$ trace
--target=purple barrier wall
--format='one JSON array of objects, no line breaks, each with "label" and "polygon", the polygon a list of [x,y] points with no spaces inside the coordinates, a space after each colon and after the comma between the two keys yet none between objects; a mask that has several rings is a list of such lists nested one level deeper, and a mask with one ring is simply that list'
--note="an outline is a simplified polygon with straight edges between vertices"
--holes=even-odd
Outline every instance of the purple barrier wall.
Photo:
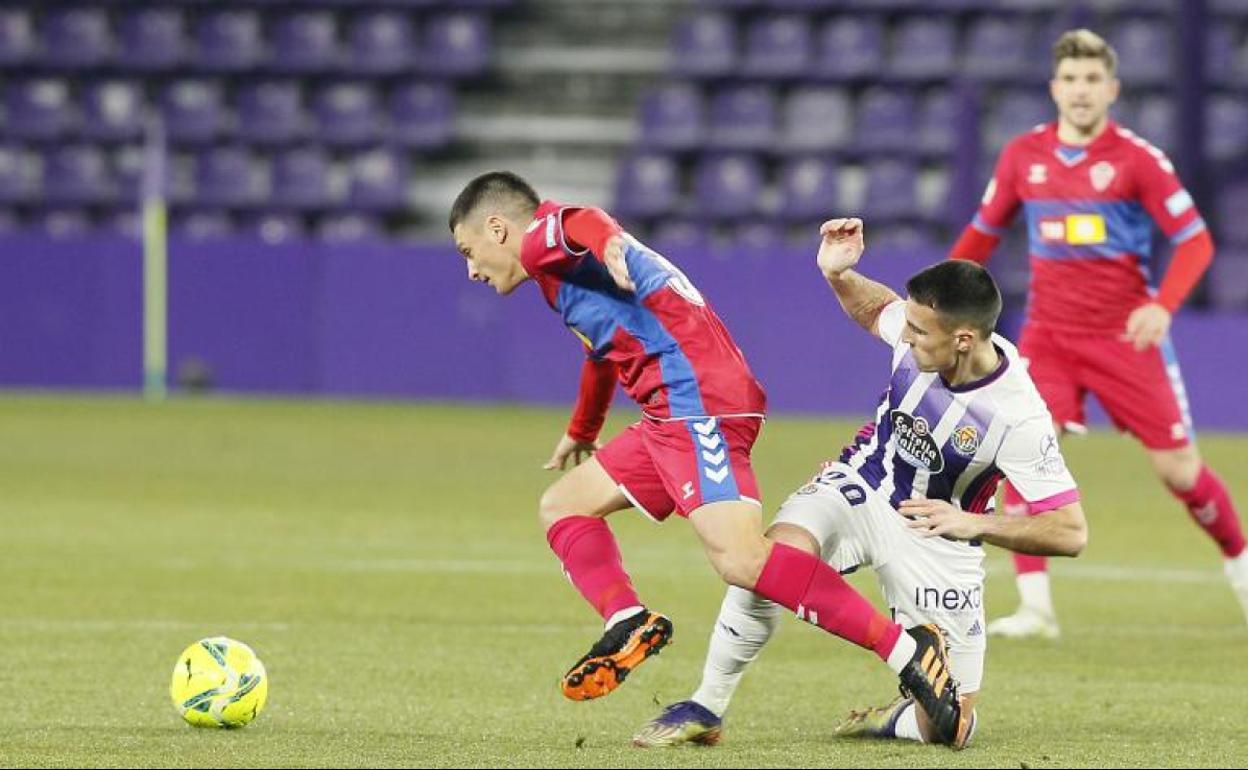
[{"label": "purple barrier wall", "polygon": [[[463,263],[450,246],[263,244],[252,241],[175,242],[170,245],[170,362],[173,370],[193,357],[209,366],[217,387],[227,390],[570,404],[576,390],[582,347],[529,284],[507,299],[465,279]],[[141,283],[139,246],[123,237],[57,242],[31,236],[0,238],[0,386],[138,388],[141,381]],[[773,410],[863,416],[870,413],[886,380],[887,349],[847,320],[815,269],[812,248],[769,253],[722,251],[668,254],[705,293],[730,328],[768,390]],[[1198,427],[1248,430],[1248,412],[1239,405],[1248,383],[1248,317],[1189,314],[1178,317],[1173,330]],[[940,253],[869,250],[863,271],[899,289],[912,272],[941,258]]]}]

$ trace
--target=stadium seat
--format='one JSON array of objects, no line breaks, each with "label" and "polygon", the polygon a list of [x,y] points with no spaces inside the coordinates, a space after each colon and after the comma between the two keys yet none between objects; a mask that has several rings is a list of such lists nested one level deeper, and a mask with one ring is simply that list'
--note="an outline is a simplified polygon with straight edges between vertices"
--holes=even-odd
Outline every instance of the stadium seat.
[{"label": "stadium seat", "polygon": [[958,95],[949,89],[937,88],[924,95],[918,109],[916,144],[918,150],[925,153],[946,155],[954,151],[962,125],[961,114],[962,110]]},{"label": "stadium seat", "polygon": [[741,73],[747,76],[769,78],[792,78],[804,74],[810,60],[812,44],[808,16],[788,14],[775,16],[764,16],[755,20],[747,27],[745,49]]},{"label": "stadium seat", "polygon": [[215,141],[226,129],[226,113],[221,83],[214,81],[195,79],[172,81],[165,88],[161,107],[168,138],[177,143],[203,143]]},{"label": "stadium seat", "polygon": [[679,218],[661,220],[655,226],[645,242],[662,252],[671,251],[698,250],[706,249],[711,245],[712,237],[709,227],[703,223]]},{"label": "stadium seat", "polygon": [[1229,25],[1212,25],[1204,32],[1205,58],[1205,75],[1208,82],[1217,85],[1225,86],[1232,84],[1236,74],[1237,42],[1237,30]]},{"label": "stadium seat", "polygon": [[[1222,186],[1219,192],[1215,209],[1217,216],[1215,234],[1219,240],[1223,240],[1231,247],[1243,251],[1248,251],[1248,218],[1245,214],[1248,210],[1248,179],[1239,179]],[[1220,259],[1220,254],[1215,260]]]},{"label": "stadium seat", "polygon": [[737,225],[731,229],[730,240],[734,246],[759,251],[765,251],[784,246],[785,236],[783,228],[771,220],[748,221]]},{"label": "stadium seat", "polygon": [[893,75],[906,78],[936,79],[948,77],[954,72],[956,64],[956,30],[952,20],[937,16],[907,17],[894,28],[889,56],[888,71]]},{"label": "stadium seat", "polygon": [[298,82],[287,80],[273,81],[249,81],[241,85],[236,92],[238,125],[237,132],[240,139],[257,144],[284,144],[300,138],[305,132],[305,119],[301,90]]},{"label": "stadium seat", "polygon": [[197,54],[193,61],[195,69],[210,72],[240,72],[253,70],[263,58],[263,43],[259,16],[255,11],[236,8],[211,11],[199,19],[196,26]]},{"label": "stadium seat", "polygon": [[680,201],[680,173],[675,161],[670,156],[649,152],[639,152],[624,157],[618,164],[616,174],[613,211],[625,219],[642,221],[676,214]]},{"label": "stadium seat", "polygon": [[190,48],[187,41],[186,22],[183,14],[178,8],[159,7],[130,10],[121,17],[119,24],[119,43],[115,58],[119,65],[128,70],[153,71],[168,70],[178,66],[187,58]]},{"label": "stadium seat", "polygon": [[27,63],[33,58],[37,48],[31,17],[25,8],[0,8],[0,66],[10,67]]},{"label": "stadium seat", "polygon": [[226,238],[234,235],[236,231],[233,220],[228,213],[217,210],[194,210],[184,214],[180,214],[173,219],[173,230],[179,236],[198,241]]},{"label": "stadium seat", "polygon": [[1208,97],[1206,104],[1205,151],[1208,158],[1218,162],[1228,161],[1242,156],[1248,149],[1248,105],[1240,95],[1215,94]]},{"label": "stadium seat", "polygon": [[269,211],[247,216],[244,220],[240,228],[243,233],[250,234],[267,243],[280,243],[305,238],[305,225],[301,217],[297,214],[289,212],[275,212]]},{"label": "stadium seat", "polygon": [[1172,76],[1172,33],[1166,21],[1146,18],[1131,18],[1122,22],[1111,31],[1108,37],[1109,41],[1115,48],[1119,56],[1119,75],[1124,81],[1139,85],[1159,85],[1168,82]]},{"label": "stadium seat", "polygon": [[1046,95],[1029,89],[1006,92],[992,104],[988,106],[987,114],[980,123],[985,127],[981,135],[986,150],[996,153],[1011,139],[1039,124],[1055,120],[1055,108],[1051,99]]},{"label": "stadium seat", "polygon": [[852,110],[849,97],[844,90],[834,87],[800,87],[792,91],[785,102],[781,145],[784,150],[792,152],[824,151],[843,148],[852,138]]},{"label": "stadium seat", "polygon": [[1173,152],[1178,149],[1177,118],[1174,102],[1168,97],[1157,95],[1144,97],[1136,103],[1133,129],[1142,137],[1164,151]]},{"label": "stadium seat", "polygon": [[428,73],[451,77],[463,77],[481,74],[489,66],[491,58],[491,26],[487,16],[470,12],[448,12],[432,16],[425,25],[422,36],[421,69]]},{"label": "stadium seat", "polygon": [[435,149],[446,145],[452,138],[454,131],[454,96],[451,90],[444,82],[403,82],[390,95],[391,138],[403,146],[420,149]]},{"label": "stadium seat", "polygon": [[776,140],[777,125],[777,109],[775,93],[767,85],[744,85],[726,88],[715,95],[711,105],[709,127],[708,146],[719,149],[758,150],[770,149]]},{"label": "stadium seat", "polygon": [[673,32],[671,47],[673,72],[680,75],[699,77],[725,76],[737,67],[737,30],[732,17],[727,14],[703,11],[678,21]]},{"label": "stadium seat", "polygon": [[245,207],[264,200],[268,192],[265,176],[266,167],[251,153],[244,148],[233,146],[222,146],[203,151],[196,156],[195,161],[193,199],[196,205],[219,207]]},{"label": "stadium seat", "polygon": [[38,198],[41,193],[41,178],[38,172],[42,170],[42,165],[33,162],[26,151],[18,147],[8,146],[0,146],[0,203],[11,204],[22,203]]},{"label": "stadium seat", "polygon": [[1017,19],[990,16],[977,19],[970,24],[966,37],[965,52],[962,63],[962,72],[973,77],[983,80],[999,80],[1012,78],[1024,73],[1027,67],[1027,58],[1029,50],[1028,27]]},{"label": "stadium seat", "polygon": [[49,66],[79,69],[98,66],[107,63],[111,56],[113,48],[108,18],[103,8],[90,7],[72,7],[52,10],[44,20],[42,40],[43,60]]},{"label": "stadium seat", "polygon": [[410,14],[395,11],[379,10],[363,13],[353,18],[348,27],[347,34],[348,68],[354,73],[368,75],[384,75],[401,73],[410,69],[416,63],[414,55],[415,40]]},{"label": "stadium seat", "polygon": [[705,140],[705,105],[701,89],[688,83],[676,83],[663,86],[648,92],[642,97],[639,112],[639,128],[641,144],[646,148],[680,150],[692,149],[701,145]]},{"label": "stadium seat", "polygon": [[313,108],[320,140],[337,145],[353,145],[371,142],[381,134],[380,117],[376,93],[372,85],[362,81],[329,84],[315,94]]},{"label": "stadium seat", "polygon": [[298,74],[314,74],[332,71],[339,63],[338,34],[336,17],[329,11],[300,10],[279,15],[274,21],[271,33],[271,55],[269,66],[275,72]]},{"label": "stadium seat", "polygon": [[1214,310],[1231,313],[1248,313],[1248,249],[1242,248],[1232,251],[1220,252],[1210,267],[1210,272],[1206,284],[1208,286],[1210,305]]},{"label": "stadium seat", "polygon": [[869,212],[872,219],[881,221],[917,219],[921,216],[917,193],[917,169],[911,164],[890,157],[870,162],[866,168],[866,190],[863,210]]},{"label": "stadium seat", "polygon": [[55,239],[77,239],[85,237],[93,232],[94,226],[90,216],[87,211],[79,208],[58,208],[39,209],[33,216],[32,223],[34,229],[48,237]]},{"label": "stadium seat", "polygon": [[763,190],[764,176],[762,163],[755,156],[746,154],[708,155],[697,162],[694,174],[694,193],[697,205],[696,212],[699,216],[715,221],[736,220],[746,217],[752,217],[760,213],[760,197]]},{"label": "stadium seat", "polygon": [[106,202],[111,198],[113,191],[110,175],[111,171],[105,155],[99,148],[89,145],[68,145],[49,150],[44,157],[44,197],[46,202],[55,205],[88,205]]},{"label": "stadium seat", "polygon": [[858,120],[855,144],[857,148],[869,151],[896,151],[912,147],[917,128],[915,116],[914,99],[909,92],[893,88],[874,86],[861,93],[857,114]]},{"label": "stadium seat", "polygon": [[791,159],[782,166],[780,172],[780,203],[777,215],[785,221],[798,223],[826,219],[841,209],[838,170],[836,164],[826,157],[815,156]]},{"label": "stadium seat", "polygon": [[30,80],[10,79],[5,85],[5,132],[8,138],[28,140],[55,140],[64,135],[74,122],[67,83],[63,80],[48,78]]},{"label": "stadium seat", "polygon": [[353,209],[376,211],[399,210],[408,203],[408,169],[406,161],[401,155],[385,149],[375,149],[359,154],[350,160],[348,168],[349,185],[348,202]]},{"label": "stadium seat", "polygon": [[80,133],[86,138],[102,141],[127,141],[139,138],[143,130],[143,94],[138,82],[126,80],[109,80],[87,84],[83,89]]},{"label": "stadium seat", "polygon": [[[111,173],[115,186],[114,200],[120,205],[132,206],[138,203],[145,191],[144,187],[146,168],[146,159],[143,147],[132,145],[123,145],[114,150],[110,157]],[[167,193],[168,183],[161,185],[160,192]]]},{"label": "stadium seat", "polygon": [[331,243],[347,243],[361,241],[371,241],[384,237],[384,228],[380,220],[372,215],[356,212],[347,212],[328,215],[320,220],[316,231],[317,239]]},{"label": "stadium seat", "polygon": [[284,150],[274,155],[271,177],[272,182],[269,206],[298,209],[323,207],[342,199],[341,190],[337,196],[333,194],[331,180],[331,163],[327,154],[319,147],[302,147]]},{"label": "stadium seat", "polygon": [[882,71],[884,59],[884,34],[882,22],[877,17],[854,14],[834,18],[825,23],[819,30],[817,52],[811,74],[817,77],[835,79],[859,78],[877,74]]}]

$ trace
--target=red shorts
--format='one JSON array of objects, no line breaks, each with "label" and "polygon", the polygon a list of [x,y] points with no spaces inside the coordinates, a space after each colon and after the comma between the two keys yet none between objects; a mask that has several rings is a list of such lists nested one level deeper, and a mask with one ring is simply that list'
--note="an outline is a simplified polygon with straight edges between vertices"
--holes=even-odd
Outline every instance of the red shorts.
[{"label": "red shorts", "polygon": [[683,516],[707,503],[742,500],[758,503],[760,498],[756,479],[751,465],[750,452],[762,426],[762,418],[750,417],[711,418],[703,420],[659,421],[645,419],[630,426],[598,451],[595,457],[632,503],[650,518],[661,522],[674,511]]},{"label": "red shorts", "polygon": [[1162,450],[1180,448],[1190,443],[1192,428],[1186,393],[1176,357],[1168,337],[1158,346],[1137,353],[1131,342],[1115,335],[1081,333],[1028,324],[1024,326],[1019,345],[1020,354],[1028,360],[1029,372],[1055,421],[1060,425],[1086,423],[1084,400],[1089,392],[1097,398],[1118,429],[1133,434],[1149,449]]}]

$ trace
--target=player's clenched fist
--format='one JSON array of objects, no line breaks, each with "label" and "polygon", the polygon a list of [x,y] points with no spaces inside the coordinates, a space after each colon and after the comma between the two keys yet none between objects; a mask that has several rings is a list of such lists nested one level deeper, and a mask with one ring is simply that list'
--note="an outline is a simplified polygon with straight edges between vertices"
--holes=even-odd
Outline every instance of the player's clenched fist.
[{"label": "player's clenched fist", "polygon": [[820,227],[821,243],[817,258],[817,263],[822,273],[828,278],[832,278],[857,264],[864,249],[863,221],[858,218],[838,218],[826,222]]}]

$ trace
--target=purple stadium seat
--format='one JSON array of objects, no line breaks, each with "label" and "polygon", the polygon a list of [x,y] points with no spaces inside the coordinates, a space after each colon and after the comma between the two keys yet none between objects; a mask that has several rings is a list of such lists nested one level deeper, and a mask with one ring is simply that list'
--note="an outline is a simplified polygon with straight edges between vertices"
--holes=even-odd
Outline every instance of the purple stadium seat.
[{"label": "purple stadium seat", "polygon": [[741,223],[732,228],[730,237],[732,245],[755,251],[765,251],[783,246],[785,238],[784,229],[775,222],[764,220]]},{"label": "purple stadium seat", "polygon": [[689,250],[703,250],[710,246],[712,241],[710,229],[703,223],[680,218],[672,218],[658,222],[644,242],[661,252]]},{"label": "purple stadium seat", "polygon": [[182,62],[188,51],[185,17],[180,10],[173,8],[143,8],[130,11],[120,19],[119,43],[115,58],[121,66],[129,70],[166,70],[177,66]]},{"label": "purple stadium seat", "polygon": [[236,233],[235,221],[226,212],[214,210],[195,210],[174,217],[173,226],[175,231],[179,236],[195,240],[212,240],[230,237]]},{"label": "purple stadium seat", "polygon": [[820,151],[842,148],[848,143],[852,135],[852,107],[847,93],[840,88],[826,87],[799,87],[790,93],[784,105],[783,131],[781,141],[784,150],[792,152]]},{"label": "purple stadium seat", "polygon": [[277,207],[304,208],[320,208],[335,202],[342,195],[334,196],[331,190],[331,162],[326,153],[318,147],[307,147],[286,150],[277,154],[273,160],[270,204]]},{"label": "purple stadium seat", "polygon": [[143,94],[140,84],[134,81],[118,80],[91,83],[84,88],[83,97],[81,132],[84,137],[104,141],[123,141],[137,139],[143,132]]},{"label": "purple stadium seat", "polygon": [[454,77],[476,75],[485,71],[490,64],[491,54],[491,29],[488,17],[473,12],[449,12],[432,16],[425,24],[422,37],[421,56],[421,69],[429,73]]},{"label": "purple stadium seat", "polygon": [[318,222],[316,233],[319,240],[331,243],[347,243],[385,238],[385,230],[380,220],[369,214],[354,212],[328,214]]},{"label": "purple stadium seat", "polygon": [[1027,25],[1019,19],[990,16],[976,19],[968,29],[962,68],[963,73],[980,79],[989,80],[1007,79],[1023,74],[1028,66],[1029,41]]},{"label": "purple stadium seat", "polygon": [[934,89],[925,95],[919,108],[916,147],[922,152],[937,154],[946,154],[952,152],[956,146],[960,123],[960,108],[958,96],[949,89]]},{"label": "purple stadium seat", "polygon": [[1160,84],[1170,81],[1172,69],[1172,36],[1166,21],[1141,18],[1133,18],[1120,23],[1109,35],[1109,41],[1115,48],[1119,56],[1119,75],[1128,82],[1146,84]]},{"label": "purple stadium seat", "polygon": [[1007,142],[1016,136],[1033,128],[1038,124],[1055,120],[1055,109],[1051,99],[1041,93],[1027,90],[1006,92],[989,110],[984,124],[985,129],[982,135],[987,150],[995,153]]},{"label": "purple stadium seat", "polygon": [[109,164],[104,153],[93,145],[69,145],[50,150],[44,155],[44,195],[47,202],[53,204],[93,204],[107,201],[112,193]]},{"label": "purple stadium seat", "polygon": [[236,8],[229,9],[212,11],[198,20],[196,32],[198,54],[193,61],[194,67],[199,70],[217,72],[238,72],[252,70],[263,58],[263,42],[259,16],[255,11]]},{"label": "purple stadium seat", "polygon": [[9,80],[5,85],[5,133],[7,138],[34,140],[54,140],[63,135],[74,121],[67,84],[62,80],[46,78],[32,80]]},{"label": "purple stadium seat", "polygon": [[[1219,240],[1225,240],[1228,245],[1243,250],[1248,249],[1248,218],[1245,214],[1248,210],[1248,179],[1241,179],[1224,186],[1219,192],[1216,202],[1217,222],[1216,235]],[[1220,259],[1220,255],[1215,258],[1215,263]]]},{"label": "purple stadium seat", "polygon": [[38,211],[33,218],[33,226],[45,235],[55,239],[77,239],[84,238],[91,234],[95,227],[87,211],[76,208],[50,208]]},{"label": "purple stadium seat", "polygon": [[735,69],[737,64],[737,30],[732,17],[723,13],[709,12],[700,12],[677,22],[674,30],[670,49],[672,53],[672,70],[678,74],[700,77],[726,76]]},{"label": "purple stadium seat", "polygon": [[363,74],[393,74],[405,71],[414,65],[414,38],[410,14],[392,11],[375,11],[362,14],[352,19],[347,31],[349,70]]},{"label": "purple stadium seat", "polygon": [[780,201],[779,216],[786,221],[800,223],[830,218],[840,207],[839,179],[837,165],[827,157],[796,158],[787,162],[780,171]]},{"label": "purple stadium seat", "polygon": [[697,206],[695,212],[698,216],[713,220],[732,220],[754,216],[759,213],[764,181],[763,167],[758,158],[747,154],[729,154],[704,156],[697,164],[694,174],[694,192]]},{"label": "purple stadium seat", "polygon": [[1235,30],[1228,25],[1216,25],[1208,28],[1205,33],[1205,72],[1208,82],[1217,85],[1229,85],[1235,77],[1237,46]]},{"label": "purple stadium seat", "polygon": [[866,191],[863,209],[873,219],[883,221],[919,218],[921,212],[918,204],[917,187],[918,180],[916,168],[911,164],[893,159],[888,158],[871,162],[866,169]]},{"label": "purple stadium seat", "polygon": [[936,16],[924,17],[907,17],[894,28],[890,50],[889,71],[896,76],[923,78],[943,78],[953,73],[956,62],[956,31],[952,20]]},{"label": "purple stadium seat", "polygon": [[27,152],[19,148],[10,146],[0,146],[0,203],[11,204],[24,202],[38,198],[40,194],[41,180],[37,173],[43,166],[33,162]]},{"label": "purple stadium seat", "polygon": [[2,8],[0,12],[0,66],[12,66],[26,63],[33,57],[37,46],[30,15],[25,8]]},{"label": "purple stadium seat", "polygon": [[378,136],[380,124],[376,93],[368,82],[333,83],[322,88],[314,97],[314,111],[318,127],[318,138],[334,145],[352,145],[370,142]]},{"label": "purple stadium seat", "polygon": [[645,220],[676,214],[680,203],[680,172],[674,160],[669,156],[652,153],[639,153],[623,158],[618,165],[615,185],[613,210],[624,219]]},{"label": "purple stadium seat", "polygon": [[162,100],[162,112],[167,133],[170,140],[181,143],[201,143],[214,141],[223,131],[225,126],[225,109],[220,82],[195,79],[170,82],[166,88]]},{"label": "purple stadium seat", "polygon": [[396,87],[389,99],[390,116],[392,124],[390,135],[393,140],[404,146],[421,149],[432,149],[445,146],[451,139],[454,131],[455,106],[453,92],[444,82],[405,82]]},{"label": "purple stadium seat", "polygon": [[246,217],[239,230],[244,234],[250,234],[268,243],[278,243],[305,238],[305,226],[301,216],[292,212],[263,212],[253,216]]},{"label": "purple stadium seat", "polygon": [[338,34],[336,19],[333,13],[328,11],[296,11],[280,14],[275,21],[272,33],[272,48],[270,66],[274,71],[294,73],[314,73],[330,71],[339,64]]},{"label": "purple stadium seat", "polygon": [[127,146],[123,145],[114,151],[111,157],[111,175],[114,179],[116,191],[114,198],[119,204],[133,205],[140,201],[143,193],[143,184],[145,172],[145,154],[142,147],[133,145]]},{"label": "purple stadium seat", "polygon": [[349,185],[348,202],[351,208],[376,211],[399,210],[408,203],[409,174],[406,159],[401,155],[385,149],[376,149],[359,154],[350,160],[348,168]]},{"label": "purple stadium seat", "polygon": [[856,146],[865,150],[876,151],[904,149],[913,146],[916,129],[915,109],[913,96],[907,92],[892,88],[873,86],[862,93],[859,100]]},{"label": "purple stadium seat", "polygon": [[1215,161],[1226,161],[1237,157],[1248,151],[1248,105],[1242,95],[1215,94],[1209,96],[1206,105],[1205,144],[1205,155]]},{"label": "purple stadium seat", "polygon": [[823,25],[819,32],[818,53],[811,73],[826,78],[856,78],[875,75],[881,71],[884,59],[884,38],[883,25],[878,17],[854,14],[833,18]]},{"label": "purple stadium seat", "polygon": [[1210,305],[1215,311],[1242,314],[1248,312],[1248,250],[1242,248],[1236,250],[1220,251],[1210,267],[1209,276],[1206,283],[1208,288]]},{"label": "purple stadium seat", "polygon": [[238,135],[243,140],[259,144],[280,144],[287,143],[302,136],[305,128],[302,94],[298,83],[294,81],[251,81],[240,86],[237,92]]},{"label": "purple stadium seat", "polygon": [[812,55],[812,44],[808,17],[801,15],[788,14],[776,16],[764,16],[753,21],[747,29],[744,59],[742,65],[742,74],[757,77],[795,77],[805,73]]},{"label": "purple stadium seat", "polygon": [[1177,119],[1175,105],[1170,98],[1158,95],[1146,97],[1138,101],[1135,107],[1134,125],[1130,126],[1140,136],[1159,148],[1167,152],[1172,152],[1178,148]]},{"label": "purple stadium seat", "polygon": [[43,60],[51,66],[77,68],[91,67],[106,63],[110,58],[113,47],[107,14],[102,8],[73,7],[53,11],[45,18],[43,27]]},{"label": "purple stadium seat", "polygon": [[759,150],[770,149],[775,142],[777,131],[777,109],[775,93],[768,85],[745,85],[726,88],[716,94],[711,105],[710,126],[708,145],[715,148],[726,149]]},{"label": "purple stadium seat", "polygon": [[240,147],[222,146],[201,152],[195,159],[194,183],[195,187],[194,202],[199,205],[234,207],[251,205],[262,200],[268,194],[264,176],[264,168],[250,152]]},{"label": "purple stadium seat", "polygon": [[700,146],[706,138],[704,97],[700,88],[687,83],[675,83],[662,86],[645,94],[642,98],[640,108],[640,138],[642,146],[655,149],[685,150]]},{"label": "purple stadium seat", "polygon": [[104,231],[114,235],[118,235],[136,240],[141,239],[143,232],[142,218],[134,209],[123,209],[108,212],[101,224]]}]

